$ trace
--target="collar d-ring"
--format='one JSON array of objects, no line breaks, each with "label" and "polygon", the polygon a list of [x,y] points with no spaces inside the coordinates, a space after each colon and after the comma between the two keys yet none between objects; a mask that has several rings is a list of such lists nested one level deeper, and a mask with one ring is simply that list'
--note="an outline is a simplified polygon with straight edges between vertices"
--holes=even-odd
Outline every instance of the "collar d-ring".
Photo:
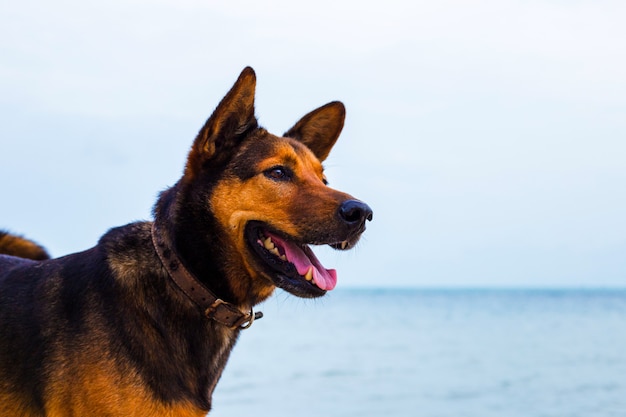
[{"label": "collar d-ring", "polygon": [[260,318],[264,315],[260,312],[254,313],[253,309],[251,307],[249,315],[249,320],[238,327],[242,330],[244,330],[250,327],[253,323],[256,318]]}]

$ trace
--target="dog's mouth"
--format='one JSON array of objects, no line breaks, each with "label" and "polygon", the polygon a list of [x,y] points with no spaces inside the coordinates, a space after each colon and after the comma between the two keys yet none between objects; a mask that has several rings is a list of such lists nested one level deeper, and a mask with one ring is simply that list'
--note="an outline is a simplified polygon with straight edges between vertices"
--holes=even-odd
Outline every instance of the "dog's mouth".
[{"label": "dog's mouth", "polygon": [[[318,297],[335,288],[337,281],[337,272],[333,269],[326,269],[316,257],[309,245],[314,243],[303,243],[286,236],[282,233],[272,230],[261,222],[250,222],[246,228],[246,234],[249,246],[260,262],[263,271],[272,281],[278,287],[297,296],[308,298]],[[352,246],[348,241],[329,244],[335,249],[346,249]]]}]

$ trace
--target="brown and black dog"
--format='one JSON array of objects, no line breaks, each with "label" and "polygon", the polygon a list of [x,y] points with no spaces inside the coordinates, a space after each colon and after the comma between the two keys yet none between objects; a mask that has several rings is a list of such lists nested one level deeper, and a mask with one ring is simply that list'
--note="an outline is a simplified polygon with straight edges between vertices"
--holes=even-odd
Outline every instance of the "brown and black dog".
[{"label": "brown and black dog", "polygon": [[60,258],[38,261],[0,254],[0,415],[4,417],[128,416],[200,417],[210,410],[212,393],[242,328],[250,326],[256,317],[251,308],[271,295],[276,286],[299,297],[320,297],[336,285],[336,272],[323,268],[308,245],[329,245],[337,249],[352,249],[373,214],[367,205],[327,186],[322,165],[343,128],[345,110],[341,102],[332,102],[306,115],[280,138],[259,127],[254,112],[256,76],[252,68],[246,68],[201,130],[193,143],[182,178],[172,187],[162,192],[154,208],[154,222],[133,223],[109,230],[94,248]]}]

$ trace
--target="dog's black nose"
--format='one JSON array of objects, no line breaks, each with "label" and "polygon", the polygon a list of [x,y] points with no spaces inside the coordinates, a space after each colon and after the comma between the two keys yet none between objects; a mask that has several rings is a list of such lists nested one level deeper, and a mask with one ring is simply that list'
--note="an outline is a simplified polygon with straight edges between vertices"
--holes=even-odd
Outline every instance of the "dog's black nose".
[{"label": "dog's black nose", "polygon": [[366,204],[360,201],[356,200],[346,200],[341,204],[339,208],[339,212],[341,219],[350,225],[358,225],[362,224],[367,220],[371,221],[373,217],[373,212],[371,208]]}]

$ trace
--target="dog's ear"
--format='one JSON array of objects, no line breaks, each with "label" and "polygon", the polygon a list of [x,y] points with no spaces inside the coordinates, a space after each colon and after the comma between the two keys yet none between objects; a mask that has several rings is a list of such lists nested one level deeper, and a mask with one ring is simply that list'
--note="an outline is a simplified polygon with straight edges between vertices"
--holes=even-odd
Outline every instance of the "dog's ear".
[{"label": "dog's ear", "polygon": [[189,153],[185,175],[192,178],[207,162],[218,165],[227,160],[231,152],[250,131],[258,127],[258,123],[254,113],[254,107],[256,76],[252,68],[246,67],[241,73],[234,85],[219,104],[198,134]]},{"label": "dog's ear", "polygon": [[311,149],[318,159],[322,161],[326,159],[342,130],[345,118],[345,106],[340,102],[336,101],[327,104],[307,114],[283,135],[287,137],[293,138],[301,142]]}]

